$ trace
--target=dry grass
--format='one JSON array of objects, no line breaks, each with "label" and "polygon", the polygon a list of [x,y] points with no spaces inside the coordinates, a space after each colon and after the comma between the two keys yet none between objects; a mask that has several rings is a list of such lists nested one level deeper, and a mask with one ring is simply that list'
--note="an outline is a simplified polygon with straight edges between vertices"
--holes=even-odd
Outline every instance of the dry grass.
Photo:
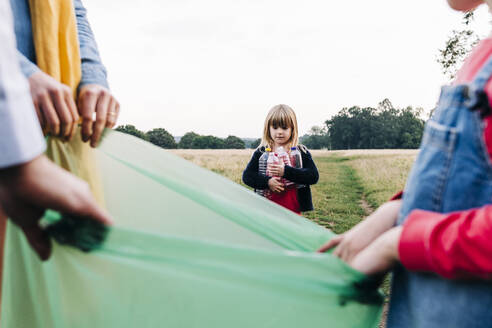
[{"label": "dry grass", "polygon": [[[343,163],[352,167],[360,179],[364,191],[363,195],[373,208],[378,206],[397,191],[403,188],[408,173],[418,151],[402,149],[379,149],[377,150],[342,150],[338,151],[316,150],[311,151],[315,161],[330,157],[344,158],[348,160]],[[214,150],[208,149],[200,150],[192,149],[179,149],[172,152],[194,163],[224,176],[237,183],[244,185],[241,180],[242,173],[255,150],[249,149]],[[316,191],[317,186],[313,186],[313,197],[325,197]],[[320,166],[320,177],[329,172],[323,172],[323,165]]]},{"label": "dry grass", "polygon": [[171,152],[200,166],[222,175],[239,184],[245,185],[242,182],[242,173],[250,159],[254,151],[250,149],[239,150],[235,149],[231,150],[198,150],[181,149],[177,150],[172,150]]},{"label": "dry grass", "polygon": [[412,165],[415,160],[416,152],[403,154],[400,153],[391,155],[371,155],[350,157],[351,159],[349,163],[356,171],[361,180],[364,192],[364,196],[370,205],[374,208],[386,201],[396,192],[403,189],[409,172]]},{"label": "dry grass", "polygon": [[[416,150],[392,149],[383,149],[379,150],[342,150],[338,151],[316,150],[312,150],[311,152],[315,160],[322,158],[334,156],[347,158],[349,161],[346,163],[354,168],[361,179],[364,190],[364,194],[371,206],[377,206],[387,199],[396,191],[403,188],[405,180],[411,165],[418,151]],[[214,150],[210,149],[178,149],[171,152],[194,163],[224,176],[235,182],[243,185],[241,179],[242,173],[255,150],[249,149]]]},{"label": "dry grass", "polygon": [[333,151],[325,150],[311,150],[310,152],[315,156],[323,156],[336,155],[344,157],[358,156],[365,155],[398,155],[416,155],[418,152],[418,150],[412,149],[353,149],[351,150],[337,150]]}]

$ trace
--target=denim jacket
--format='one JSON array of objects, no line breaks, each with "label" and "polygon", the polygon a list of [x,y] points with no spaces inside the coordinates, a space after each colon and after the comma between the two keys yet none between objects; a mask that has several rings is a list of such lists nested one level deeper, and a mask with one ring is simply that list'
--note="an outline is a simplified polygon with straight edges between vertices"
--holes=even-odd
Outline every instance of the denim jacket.
[{"label": "denim jacket", "polygon": [[[87,12],[80,0],[74,0],[74,5],[77,22],[78,36],[79,40],[82,70],[82,76],[79,88],[84,85],[89,84],[97,84],[108,88],[107,77],[107,72],[101,61],[96,43],[86,15]],[[20,62],[21,70],[27,78],[40,69],[35,65],[36,59],[32,30],[31,19],[28,0],[10,0],[14,21],[14,28],[17,41],[18,54]]]}]

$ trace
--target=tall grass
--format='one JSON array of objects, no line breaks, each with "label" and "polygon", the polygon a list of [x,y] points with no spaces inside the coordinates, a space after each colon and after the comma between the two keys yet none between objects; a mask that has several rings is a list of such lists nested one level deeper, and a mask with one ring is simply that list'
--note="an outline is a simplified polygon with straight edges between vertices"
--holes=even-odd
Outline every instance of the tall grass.
[{"label": "tall grass", "polygon": [[403,189],[406,181],[407,176],[414,161],[416,156],[415,150],[414,153],[385,155],[361,155],[350,157],[350,165],[354,168],[361,179],[364,192],[364,196],[367,201],[374,209],[386,201],[396,192]]},{"label": "tall grass", "polygon": [[[312,186],[313,201],[315,208],[315,212],[306,214],[308,218],[328,227],[335,228],[334,222],[339,222],[339,226],[333,230],[338,231],[355,223],[351,220],[347,220],[352,223],[341,223],[337,215],[346,215],[351,216],[354,212],[362,218],[366,212],[362,209],[361,211],[354,209],[360,207],[360,200],[365,199],[373,209],[386,201],[396,192],[402,189],[411,166],[417,154],[417,150],[351,150],[339,151],[313,150],[312,154],[320,174],[320,179],[317,185]],[[196,164],[226,177],[233,181],[242,185],[242,172],[251,158],[254,150],[249,149],[241,150],[189,150],[179,149],[172,152]]]}]

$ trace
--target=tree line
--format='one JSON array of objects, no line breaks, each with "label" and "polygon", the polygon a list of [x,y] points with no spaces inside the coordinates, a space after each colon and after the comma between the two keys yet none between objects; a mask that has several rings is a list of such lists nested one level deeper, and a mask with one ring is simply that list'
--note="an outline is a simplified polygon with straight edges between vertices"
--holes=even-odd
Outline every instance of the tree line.
[{"label": "tree line", "polygon": [[132,125],[123,125],[117,127],[115,130],[137,137],[150,142],[162,148],[171,149],[175,149],[179,148],[186,149],[242,149],[246,148],[246,143],[240,138],[232,135],[225,138],[221,138],[209,135],[202,135],[192,132],[188,132],[177,141],[168,131],[163,128],[156,128],[146,132],[141,131]]},{"label": "tree line", "polygon": [[[423,110],[419,108],[415,109],[411,106],[404,108],[395,108],[389,100],[385,98],[376,108],[355,106],[344,108],[331,118],[325,121],[323,126],[315,126],[306,134],[300,138],[300,142],[311,149],[370,149],[393,148],[403,148],[407,149],[418,148],[422,137],[424,126],[424,120],[420,117]],[[162,128],[158,128],[145,132],[138,130],[134,125],[124,125],[116,127],[117,131],[129,134],[148,141],[163,148],[172,149],[234,149],[257,148],[262,139],[244,139],[231,135],[226,138],[221,138],[210,135],[200,135],[190,131],[177,140],[166,130]]]},{"label": "tree line", "polygon": [[424,126],[424,120],[420,117],[423,111],[421,108],[414,109],[410,106],[405,108],[395,108],[388,99],[384,99],[376,108],[355,106],[348,108],[344,108],[330,119],[325,121],[323,127],[315,126],[305,135],[301,137],[301,143],[312,149],[320,149],[324,148],[336,150],[341,149],[370,149],[393,148],[413,149],[418,148],[422,137]]}]

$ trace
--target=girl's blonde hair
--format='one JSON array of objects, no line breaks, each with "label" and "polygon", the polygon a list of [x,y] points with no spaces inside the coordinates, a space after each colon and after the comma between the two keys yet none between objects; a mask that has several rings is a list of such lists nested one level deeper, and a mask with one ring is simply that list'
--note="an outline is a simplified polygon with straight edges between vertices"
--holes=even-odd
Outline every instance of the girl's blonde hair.
[{"label": "girl's blonde hair", "polygon": [[295,113],[292,108],[284,104],[280,104],[273,107],[269,112],[265,120],[263,135],[261,143],[259,147],[272,148],[274,144],[274,140],[270,134],[270,126],[279,127],[291,128],[291,136],[288,141],[286,145],[288,147],[285,151],[289,151],[291,147],[297,147],[299,142],[298,137],[298,130],[297,121]]}]

